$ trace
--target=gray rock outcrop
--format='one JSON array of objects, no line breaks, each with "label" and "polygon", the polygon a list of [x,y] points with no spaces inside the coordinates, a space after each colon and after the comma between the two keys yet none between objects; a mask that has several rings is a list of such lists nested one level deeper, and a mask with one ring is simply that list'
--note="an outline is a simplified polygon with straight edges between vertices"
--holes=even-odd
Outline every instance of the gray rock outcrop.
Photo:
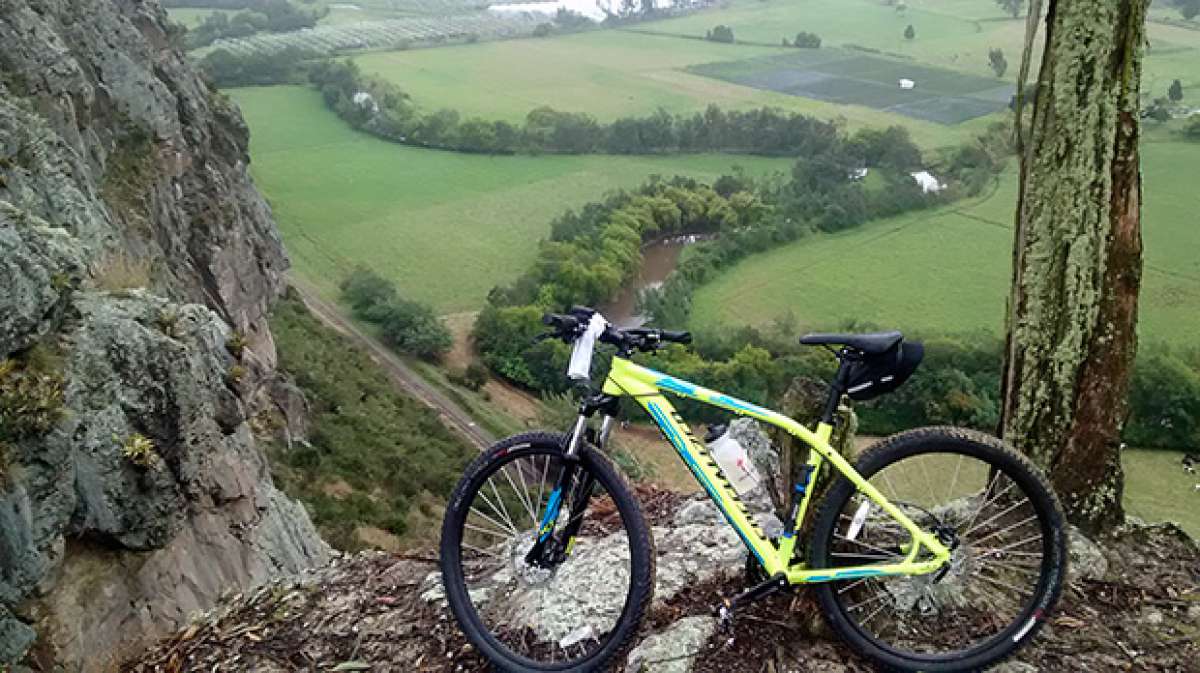
[{"label": "gray rock outcrop", "polygon": [[712,616],[699,615],[684,618],[672,624],[661,632],[650,635],[631,651],[627,658],[625,669],[626,673],[688,673],[692,670],[697,657],[716,630],[716,621]]},{"label": "gray rock outcrop", "polygon": [[301,507],[276,490],[247,420],[256,410],[243,391],[271,375],[276,353],[264,316],[282,288],[287,263],[268,207],[247,174],[247,130],[235,108],[196,74],[176,47],[179,38],[154,0],[6,0],[0,4],[0,309],[0,390],[8,403],[0,418],[0,665],[25,659],[40,670],[101,671],[212,606],[221,594],[326,561],[328,551]]}]

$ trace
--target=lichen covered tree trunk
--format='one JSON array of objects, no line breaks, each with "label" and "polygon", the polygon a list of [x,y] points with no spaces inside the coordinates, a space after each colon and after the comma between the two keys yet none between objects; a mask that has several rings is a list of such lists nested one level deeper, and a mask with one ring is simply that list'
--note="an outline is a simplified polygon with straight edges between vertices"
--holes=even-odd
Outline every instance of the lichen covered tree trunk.
[{"label": "lichen covered tree trunk", "polygon": [[1028,454],[1047,471],[1072,521],[1095,532],[1122,521],[1123,476],[1119,459],[1120,433],[1127,409],[1127,394],[1137,344],[1135,330],[1142,264],[1138,106],[1147,0],[1048,0],[1046,22],[1047,33],[1028,139],[1023,144],[1012,293],[1010,298],[1001,426],[1004,438]]}]

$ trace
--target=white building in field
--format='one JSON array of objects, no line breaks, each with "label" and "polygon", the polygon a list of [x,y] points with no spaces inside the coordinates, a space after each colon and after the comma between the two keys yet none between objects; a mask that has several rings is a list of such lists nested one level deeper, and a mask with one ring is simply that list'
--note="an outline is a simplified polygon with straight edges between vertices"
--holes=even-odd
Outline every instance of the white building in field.
[{"label": "white building in field", "polygon": [[910,174],[922,189],[924,193],[938,193],[946,186],[938,180],[934,175],[927,171],[919,171]]},{"label": "white building in field", "polygon": [[359,91],[353,95],[352,100],[355,105],[361,108],[369,109],[373,114],[377,114],[379,111],[378,105],[371,94],[369,92]]}]

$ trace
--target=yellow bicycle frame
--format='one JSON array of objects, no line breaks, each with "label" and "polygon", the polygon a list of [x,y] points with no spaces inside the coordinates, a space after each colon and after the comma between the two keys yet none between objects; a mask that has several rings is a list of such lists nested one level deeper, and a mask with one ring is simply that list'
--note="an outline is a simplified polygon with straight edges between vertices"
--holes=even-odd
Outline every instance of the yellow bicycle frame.
[{"label": "yellow bicycle frame", "polygon": [[[936,571],[948,561],[950,552],[935,535],[919,527],[856,471],[829,443],[833,428],[822,421],[814,431],[783,415],[641,366],[621,357],[615,357],[601,392],[614,396],[631,396],[644,408],[678,452],[696,478],[769,576],[784,573],[792,585],[877,576],[926,574]],[[907,530],[913,538],[906,559],[898,563],[809,570],[806,563],[792,563],[796,540],[794,534],[780,538],[778,547],[766,537],[703,444],[697,442],[691,431],[664,395],[664,391],[711,405],[779,427],[811,447],[808,465],[814,480],[824,460],[851,481],[855,487]],[[800,530],[814,490],[809,484],[797,485],[804,492],[793,530]],[[933,557],[917,561],[921,548],[926,548]]]}]

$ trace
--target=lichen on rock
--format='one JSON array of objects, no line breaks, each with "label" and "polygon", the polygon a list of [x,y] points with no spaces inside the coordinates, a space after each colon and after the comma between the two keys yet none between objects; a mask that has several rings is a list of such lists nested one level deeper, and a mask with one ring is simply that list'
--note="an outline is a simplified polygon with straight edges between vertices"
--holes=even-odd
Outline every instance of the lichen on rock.
[{"label": "lichen on rock", "polygon": [[[328,552],[303,509],[276,490],[247,418],[255,414],[256,382],[272,379],[276,353],[264,316],[282,290],[287,262],[269,209],[247,174],[247,130],[235,107],[208,87],[173,43],[161,5],[154,0],[7,0],[0,5],[0,288],[0,361],[24,361],[40,349],[52,353],[61,366],[62,415],[34,432],[4,435],[0,504],[0,666],[27,657],[39,667],[101,671],[215,603],[220,594],[323,562]],[[224,345],[235,331],[244,335],[245,356],[237,364]],[[145,460],[131,460],[125,449],[138,437]],[[229,372],[235,366],[242,369],[242,385],[229,386]]]}]

